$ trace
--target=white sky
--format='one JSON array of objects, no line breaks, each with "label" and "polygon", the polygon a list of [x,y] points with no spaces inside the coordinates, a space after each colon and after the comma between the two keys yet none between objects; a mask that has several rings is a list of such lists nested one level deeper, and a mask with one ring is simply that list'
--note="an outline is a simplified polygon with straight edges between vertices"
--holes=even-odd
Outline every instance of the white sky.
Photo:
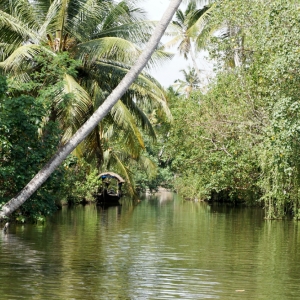
[{"label": "white sky", "polygon": [[[172,85],[176,79],[182,79],[182,75],[180,70],[187,69],[187,65],[192,67],[192,63],[189,59],[188,61],[178,54],[175,47],[175,49],[171,49],[168,51],[176,53],[174,58],[170,61],[166,61],[162,66],[152,71],[151,74],[165,87]],[[152,20],[160,20],[167,7],[169,3],[169,0],[142,0],[137,4],[142,7],[148,12],[148,18]],[[197,55],[197,63],[199,70],[204,70],[204,74],[209,73],[211,69],[211,65],[205,60],[203,52]]]}]

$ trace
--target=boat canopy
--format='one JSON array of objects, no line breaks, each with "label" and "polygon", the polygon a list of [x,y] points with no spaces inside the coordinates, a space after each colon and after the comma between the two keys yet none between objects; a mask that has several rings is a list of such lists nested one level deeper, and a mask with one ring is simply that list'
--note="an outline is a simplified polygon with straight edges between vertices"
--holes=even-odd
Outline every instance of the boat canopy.
[{"label": "boat canopy", "polygon": [[103,180],[107,178],[110,179],[112,179],[110,178],[118,180],[119,183],[124,183],[125,181],[121,176],[115,173],[111,172],[104,172],[106,173],[102,173],[98,176]]}]

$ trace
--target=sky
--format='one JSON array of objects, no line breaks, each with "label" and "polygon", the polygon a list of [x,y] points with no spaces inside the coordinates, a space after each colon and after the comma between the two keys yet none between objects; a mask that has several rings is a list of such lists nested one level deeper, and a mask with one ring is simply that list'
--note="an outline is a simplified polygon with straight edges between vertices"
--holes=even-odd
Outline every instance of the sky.
[{"label": "sky", "polygon": [[[176,79],[183,79],[182,72],[179,70],[185,69],[189,66],[193,67],[191,60],[186,60],[176,52],[176,47],[168,51],[176,53],[171,61],[166,61],[161,67],[157,67],[156,69],[151,71],[151,73],[164,87],[168,87],[173,84]],[[152,20],[160,20],[167,7],[169,3],[169,0],[143,0],[138,2],[138,6],[140,6],[144,8],[148,15],[148,18]],[[204,58],[208,55],[205,53],[199,53],[197,56],[197,64],[199,69],[203,70],[203,74],[209,74],[211,69],[212,69],[211,64]]]}]

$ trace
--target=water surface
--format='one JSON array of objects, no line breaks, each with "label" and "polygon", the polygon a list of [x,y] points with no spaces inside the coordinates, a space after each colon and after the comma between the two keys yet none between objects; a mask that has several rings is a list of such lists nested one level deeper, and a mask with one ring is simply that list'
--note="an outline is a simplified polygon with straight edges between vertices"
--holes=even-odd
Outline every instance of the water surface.
[{"label": "water surface", "polygon": [[212,207],[204,203],[186,202],[169,192],[161,195],[142,200],[138,205],[133,206],[130,201],[124,200],[122,207],[114,207],[104,210],[93,205],[65,208],[58,212],[43,225],[12,225],[7,235],[0,233],[0,299],[242,299],[299,299],[300,291],[300,238],[299,223],[292,221],[264,221],[262,209],[219,206]]}]

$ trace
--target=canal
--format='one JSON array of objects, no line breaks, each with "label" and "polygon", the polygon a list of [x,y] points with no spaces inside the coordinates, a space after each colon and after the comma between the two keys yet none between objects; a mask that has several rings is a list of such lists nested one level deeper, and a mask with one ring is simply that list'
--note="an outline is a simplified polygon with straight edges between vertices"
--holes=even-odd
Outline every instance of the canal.
[{"label": "canal", "polygon": [[94,205],[78,206],[71,208],[65,207],[47,220],[46,224],[28,225],[11,225],[8,234],[0,233],[0,299],[129,299],[281,299],[299,299],[300,291],[300,223],[292,221],[265,221],[262,209],[224,206],[210,206],[204,203],[187,202],[172,193],[164,193],[145,199],[134,206],[126,199],[122,200],[122,206],[104,210]]}]

